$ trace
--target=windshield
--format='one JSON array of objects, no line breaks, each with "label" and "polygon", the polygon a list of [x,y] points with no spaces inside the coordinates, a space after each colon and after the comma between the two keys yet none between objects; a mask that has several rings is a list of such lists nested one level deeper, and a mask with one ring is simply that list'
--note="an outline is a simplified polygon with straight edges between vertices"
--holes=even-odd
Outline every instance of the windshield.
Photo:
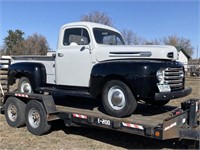
[{"label": "windshield", "polygon": [[93,31],[95,39],[98,44],[114,45],[125,45],[125,44],[122,37],[119,33],[109,30],[98,28],[94,28]]}]

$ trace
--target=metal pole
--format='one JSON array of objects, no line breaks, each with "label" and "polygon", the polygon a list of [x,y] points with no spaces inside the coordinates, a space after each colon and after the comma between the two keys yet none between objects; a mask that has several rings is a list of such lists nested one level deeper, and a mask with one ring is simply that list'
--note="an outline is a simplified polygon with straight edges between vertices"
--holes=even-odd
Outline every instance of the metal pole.
[{"label": "metal pole", "polygon": [[198,44],[197,46],[197,53],[196,64],[196,68],[198,68],[199,59],[198,58]]},{"label": "metal pole", "polygon": [[[0,81],[0,90],[2,95],[4,95],[4,92]],[[1,65],[0,67],[0,72],[1,70]],[[1,71],[0,73],[1,75]],[[0,94],[0,96],[1,96],[1,95]]]},{"label": "metal pole", "polygon": [[0,86],[1,94],[4,95],[4,92],[1,84],[0,82]]}]

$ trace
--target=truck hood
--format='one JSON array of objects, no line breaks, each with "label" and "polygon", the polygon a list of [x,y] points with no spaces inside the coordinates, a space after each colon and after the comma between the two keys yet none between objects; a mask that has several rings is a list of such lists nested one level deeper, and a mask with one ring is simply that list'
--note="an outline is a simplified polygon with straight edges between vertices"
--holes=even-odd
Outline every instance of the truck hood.
[{"label": "truck hood", "polygon": [[127,46],[123,45],[118,46],[108,45],[99,45],[96,51],[96,57],[97,61],[101,61],[117,59],[130,59],[134,58],[141,59],[158,59],[173,60],[177,60],[178,54],[177,55],[177,50],[175,47],[171,46],[153,45],[149,45],[139,46],[141,45],[135,46]]}]

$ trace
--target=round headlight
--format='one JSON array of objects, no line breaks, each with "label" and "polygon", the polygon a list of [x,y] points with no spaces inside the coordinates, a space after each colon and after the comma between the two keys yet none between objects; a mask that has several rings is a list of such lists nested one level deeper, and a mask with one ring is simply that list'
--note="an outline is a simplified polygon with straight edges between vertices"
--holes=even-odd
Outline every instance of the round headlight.
[{"label": "round headlight", "polygon": [[164,83],[164,69],[159,69],[156,74],[157,78],[158,79],[160,83]]}]

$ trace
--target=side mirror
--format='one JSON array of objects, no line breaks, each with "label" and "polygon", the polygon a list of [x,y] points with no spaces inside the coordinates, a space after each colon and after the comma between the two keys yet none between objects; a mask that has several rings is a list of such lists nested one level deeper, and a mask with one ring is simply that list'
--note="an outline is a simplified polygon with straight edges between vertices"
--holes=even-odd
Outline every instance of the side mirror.
[{"label": "side mirror", "polygon": [[52,56],[54,59],[56,57],[56,53],[53,53]]}]

